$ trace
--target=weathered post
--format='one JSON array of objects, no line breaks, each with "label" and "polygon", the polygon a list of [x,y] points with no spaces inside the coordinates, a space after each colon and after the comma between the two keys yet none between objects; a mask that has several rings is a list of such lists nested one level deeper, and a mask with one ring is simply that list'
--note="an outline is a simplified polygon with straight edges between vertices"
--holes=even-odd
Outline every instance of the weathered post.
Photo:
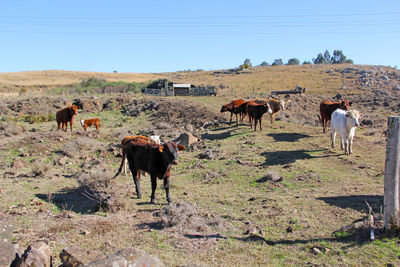
[{"label": "weathered post", "polygon": [[399,218],[399,198],[400,154],[400,116],[390,116],[388,119],[387,140],[386,149],[385,172],[384,179],[384,225],[385,229],[389,229],[389,224],[392,218]]}]

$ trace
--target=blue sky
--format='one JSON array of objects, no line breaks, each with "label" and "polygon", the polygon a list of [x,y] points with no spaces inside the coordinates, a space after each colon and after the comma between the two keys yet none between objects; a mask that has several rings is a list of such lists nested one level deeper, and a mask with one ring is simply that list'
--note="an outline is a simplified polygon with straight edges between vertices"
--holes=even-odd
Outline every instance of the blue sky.
[{"label": "blue sky", "polygon": [[237,67],[248,57],[253,65],[258,65],[263,61],[270,63],[279,58],[285,63],[291,58],[297,58],[302,62],[313,58],[327,50],[332,54],[334,50],[339,49],[356,64],[400,66],[400,0],[384,1],[320,1],[257,1],[215,1],[122,1],[118,0],[108,1],[73,0],[65,1],[33,1],[17,0],[15,1],[2,1],[0,12],[0,72],[8,72],[38,70],[60,70],[117,72],[163,72],[200,69],[209,70]]}]

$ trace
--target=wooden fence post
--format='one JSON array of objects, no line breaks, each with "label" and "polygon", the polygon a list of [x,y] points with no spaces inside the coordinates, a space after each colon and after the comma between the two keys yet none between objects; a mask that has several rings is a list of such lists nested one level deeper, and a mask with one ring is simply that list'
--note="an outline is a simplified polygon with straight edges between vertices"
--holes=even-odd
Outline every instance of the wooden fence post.
[{"label": "wooden fence post", "polygon": [[384,179],[384,225],[385,229],[389,229],[389,224],[392,218],[399,218],[399,198],[400,154],[400,116],[390,116],[388,119],[387,140],[386,149],[385,172]]}]

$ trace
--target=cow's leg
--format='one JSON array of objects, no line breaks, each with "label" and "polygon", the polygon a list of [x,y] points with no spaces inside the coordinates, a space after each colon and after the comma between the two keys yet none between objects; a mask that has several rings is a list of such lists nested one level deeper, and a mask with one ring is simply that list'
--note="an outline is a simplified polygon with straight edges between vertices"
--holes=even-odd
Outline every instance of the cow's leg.
[{"label": "cow's leg", "polygon": [[128,161],[129,163],[129,167],[132,174],[133,179],[135,184],[136,192],[138,198],[141,198],[140,181],[140,170],[138,170],[134,165],[132,161],[132,163]]},{"label": "cow's leg", "polygon": [[64,122],[62,122],[62,130],[65,131],[66,131],[66,123]]},{"label": "cow's leg", "polygon": [[349,152],[350,154],[353,153],[353,148],[352,150],[353,144],[353,137],[354,136],[350,137],[349,144]]},{"label": "cow's leg", "polygon": [[124,161],[124,174],[126,177],[127,173],[127,158],[125,158]]},{"label": "cow's leg", "polygon": [[335,141],[336,135],[336,131],[332,130],[331,131],[331,143],[333,148],[335,148]]},{"label": "cow's leg", "polygon": [[325,118],[323,118],[323,133],[326,133],[326,126],[327,122]]},{"label": "cow's leg", "polygon": [[231,112],[230,121],[229,123],[231,124],[232,120],[233,112]]},{"label": "cow's leg", "polygon": [[262,116],[259,120],[260,131],[262,131]]},{"label": "cow's leg", "polygon": [[349,145],[348,140],[344,140],[344,143],[345,155],[349,155],[348,149],[349,151]]},{"label": "cow's leg", "polygon": [[154,204],[155,202],[155,193],[157,186],[157,176],[151,174],[151,184],[152,188],[151,199],[151,203]]},{"label": "cow's leg", "polygon": [[273,114],[269,113],[270,117],[271,124],[273,124],[274,121]]},{"label": "cow's leg", "polygon": [[257,125],[258,120],[254,118],[254,131],[256,131]]},{"label": "cow's leg", "polygon": [[170,202],[171,204],[171,199],[169,189],[170,184],[170,180],[169,176],[167,177],[165,177],[164,180],[164,187],[166,194],[166,198],[169,204]]},{"label": "cow's leg", "polygon": [[61,122],[57,122],[58,126],[58,129],[57,130],[59,131],[61,127]]},{"label": "cow's leg", "polygon": [[342,137],[341,139],[341,148],[342,150],[345,149],[344,145],[345,143],[345,141]]},{"label": "cow's leg", "polygon": [[72,128],[73,122],[71,119],[70,124],[70,130],[72,133]]}]

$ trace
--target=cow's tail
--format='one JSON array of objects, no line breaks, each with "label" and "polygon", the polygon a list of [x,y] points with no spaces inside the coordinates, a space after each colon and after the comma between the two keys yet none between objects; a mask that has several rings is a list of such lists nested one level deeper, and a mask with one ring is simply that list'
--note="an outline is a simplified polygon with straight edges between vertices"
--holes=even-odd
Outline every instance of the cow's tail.
[{"label": "cow's tail", "polygon": [[113,178],[111,179],[115,179],[121,172],[125,161],[126,154],[125,153],[125,149],[122,149],[122,158],[120,166],[117,172]]}]

